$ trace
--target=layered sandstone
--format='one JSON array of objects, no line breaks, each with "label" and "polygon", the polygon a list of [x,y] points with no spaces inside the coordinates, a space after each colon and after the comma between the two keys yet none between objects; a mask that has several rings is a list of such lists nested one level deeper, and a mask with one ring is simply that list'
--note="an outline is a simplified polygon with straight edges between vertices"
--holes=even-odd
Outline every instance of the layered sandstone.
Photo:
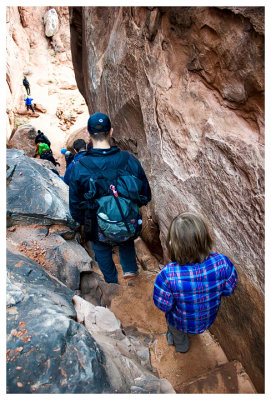
[{"label": "layered sandstone", "polygon": [[86,100],[90,113],[101,111],[109,114],[113,122],[115,142],[123,149],[129,150],[139,158],[149,178],[152,187],[153,199],[145,214],[147,222],[144,238],[157,254],[161,254],[160,242],[164,252],[166,262],[165,239],[170,222],[175,215],[186,210],[203,215],[209,223],[216,240],[216,249],[228,255],[237,268],[239,279],[238,286],[233,296],[223,300],[219,315],[212,328],[229,359],[240,360],[253,380],[258,390],[263,391],[264,343],[264,35],[264,19],[263,8],[226,7],[72,7],[70,11],[72,55],[78,87]]}]

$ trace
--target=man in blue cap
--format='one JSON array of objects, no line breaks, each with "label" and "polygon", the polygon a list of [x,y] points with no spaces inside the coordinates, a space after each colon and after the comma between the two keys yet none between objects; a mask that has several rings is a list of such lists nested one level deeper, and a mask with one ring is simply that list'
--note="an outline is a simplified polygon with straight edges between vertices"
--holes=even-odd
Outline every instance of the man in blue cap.
[{"label": "man in blue cap", "polygon": [[[113,246],[103,242],[99,239],[97,219],[97,203],[90,201],[90,205],[86,211],[81,207],[85,200],[84,195],[90,191],[90,181],[92,177],[97,175],[97,170],[106,175],[111,171],[126,170],[128,174],[137,178],[141,183],[140,192],[140,196],[145,199],[142,205],[147,204],[151,199],[151,190],[145,173],[139,161],[131,154],[125,151],[121,151],[118,147],[110,145],[110,141],[113,131],[109,117],[101,113],[95,113],[89,117],[88,124],[88,131],[92,139],[93,146],[81,160],[72,167],[71,171],[69,189],[69,206],[72,217],[81,225],[85,225],[85,240],[91,242],[95,255],[96,260],[103,274],[105,281],[109,283],[118,283],[118,274],[112,258]],[[133,238],[119,244],[119,254],[124,278],[131,278],[138,275],[134,242]]]}]

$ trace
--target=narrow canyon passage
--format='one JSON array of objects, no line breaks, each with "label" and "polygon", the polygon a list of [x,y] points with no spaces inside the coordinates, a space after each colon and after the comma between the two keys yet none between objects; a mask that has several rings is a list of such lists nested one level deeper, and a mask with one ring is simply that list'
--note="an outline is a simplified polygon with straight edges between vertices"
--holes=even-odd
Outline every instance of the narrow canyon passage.
[{"label": "narrow canyon passage", "polygon": [[[50,37],[45,36],[44,15],[51,7],[7,7],[7,245],[9,256],[7,277],[8,361],[9,390],[21,393],[85,393],[108,393],[119,388],[125,393],[253,393],[264,391],[264,70],[264,7],[74,7],[55,7],[60,29]],[[62,177],[67,166],[61,148],[71,149],[75,139],[82,138],[88,143],[90,138],[86,128],[89,115],[95,112],[104,112],[109,115],[114,129],[112,144],[133,154],[140,162],[149,180],[152,192],[152,201],[142,209],[144,223],[141,238],[136,240],[137,263],[141,274],[132,279],[124,279],[117,248],[113,254],[119,275],[119,285],[105,283],[93,255],[89,255],[81,245],[79,230],[69,212],[68,188],[58,176],[50,171],[51,167],[33,158],[35,150],[34,138],[39,128],[49,139],[54,156],[60,164],[57,168]],[[185,210],[202,215],[208,223],[215,239],[215,250],[229,257],[238,271],[238,284],[233,295],[222,301],[217,318],[208,331],[190,338],[190,350],[184,354],[175,352],[175,348],[167,344],[165,315],[154,304],[152,296],[155,278],[167,261],[166,238],[171,219]],[[50,355],[37,352],[39,340],[46,346],[47,324],[38,332],[30,325],[47,318],[56,318],[56,330],[52,329],[52,336],[61,331]],[[26,354],[31,354],[29,365],[37,371],[37,382],[19,380],[22,363]],[[24,100],[26,93],[22,83],[23,74],[28,77],[36,110],[34,114],[25,109]],[[96,376],[90,366],[93,354],[98,371]],[[66,350],[55,358],[55,349]],[[70,362],[77,372],[65,369]],[[77,310],[84,307],[84,301],[88,302],[85,313]],[[142,374],[142,383],[134,382]],[[40,356],[42,363],[35,365]]]}]

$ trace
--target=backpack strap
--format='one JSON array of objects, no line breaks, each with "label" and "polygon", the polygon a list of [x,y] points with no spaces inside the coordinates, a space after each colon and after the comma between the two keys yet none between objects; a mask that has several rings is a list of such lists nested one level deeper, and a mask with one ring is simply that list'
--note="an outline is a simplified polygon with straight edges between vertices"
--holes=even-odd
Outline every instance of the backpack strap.
[{"label": "backpack strap", "polygon": [[[121,216],[122,220],[123,221],[128,232],[131,233],[131,231],[123,213],[120,203],[119,204],[118,194],[115,189],[115,186],[111,185],[110,184],[110,189],[115,200]],[[129,155],[128,151],[127,153],[122,152],[122,160],[120,161],[118,166],[117,169],[120,169],[125,168],[126,165],[128,161]],[[88,165],[81,159],[78,161],[87,169],[92,171],[92,170],[89,165]],[[102,169],[98,166],[96,162],[94,162],[93,158],[89,157],[88,160],[92,160],[91,161],[95,167],[96,167],[101,171]]]}]

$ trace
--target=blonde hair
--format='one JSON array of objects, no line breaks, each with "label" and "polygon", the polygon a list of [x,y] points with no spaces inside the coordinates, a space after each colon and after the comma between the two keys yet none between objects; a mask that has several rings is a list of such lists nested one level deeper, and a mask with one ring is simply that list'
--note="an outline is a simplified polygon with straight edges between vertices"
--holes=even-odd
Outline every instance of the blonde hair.
[{"label": "blonde hair", "polygon": [[209,233],[207,226],[202,218],[189,212],[184,212],[173,219],[170,226],[167,237],[166,244],[169,254],[170,259],[177,262],[181,265],[192,263],[201,263],[210,254],[213,243],[213,241]]}]

